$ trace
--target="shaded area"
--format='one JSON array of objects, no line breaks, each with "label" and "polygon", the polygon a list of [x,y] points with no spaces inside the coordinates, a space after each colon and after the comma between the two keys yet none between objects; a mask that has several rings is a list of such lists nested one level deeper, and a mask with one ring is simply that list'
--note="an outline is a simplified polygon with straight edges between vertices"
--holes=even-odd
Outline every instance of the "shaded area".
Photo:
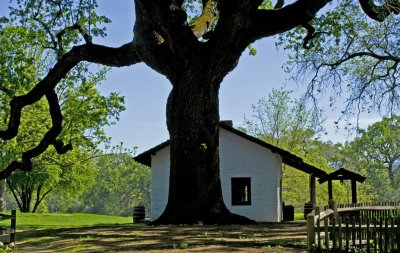
[{"label": "shaded area", "polygon": [[193,252],[306,252],[306,228],[304,222],[294,222],[290,223],[270,223],[242,226],[238,225],[222,226],[150,226],[133,224],[97,226],[80,228],[38,229],[27,229],[18,233],[17,246],[19,252],[123,252],[138,252],[142,251],[149,252],[174,252],[178,251]]}]

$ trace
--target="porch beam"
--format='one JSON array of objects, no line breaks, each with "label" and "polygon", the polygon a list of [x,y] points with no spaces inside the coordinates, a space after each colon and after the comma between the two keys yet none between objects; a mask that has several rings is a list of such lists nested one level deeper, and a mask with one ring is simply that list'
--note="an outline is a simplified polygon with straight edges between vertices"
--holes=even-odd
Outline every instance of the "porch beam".
[{"label": "porch beam", "polygon": [[312,206],[316,206],[316,176],[314,174],[310,174],[309,184],[310,196],[310,202],[314,205]]},{"label": "porch beam", "polygon": [[352,203],[356,204],[357,202],[357,191],[356,184],[356,180],[353,179],[354,180],[351,180],[352,197]]}]

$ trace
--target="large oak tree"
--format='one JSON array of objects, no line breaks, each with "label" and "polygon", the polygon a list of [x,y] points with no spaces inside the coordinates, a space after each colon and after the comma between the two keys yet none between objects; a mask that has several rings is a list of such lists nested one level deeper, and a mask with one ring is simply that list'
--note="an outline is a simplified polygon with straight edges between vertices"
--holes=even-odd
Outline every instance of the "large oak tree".
[{"label": "large oak tree", "polygon": [[[43,97],[47,99],[52,120],[52,125],[36,147],[23,153],[21,160],[12,162],[0,175],[4,178],[17,169],[29,171],[31,167],[31,159],[43,152],[52,144],[59,153],[65,153],[71,146],[65,146],[59,136],[62,126],[62,118],[55,88],[71,69],[81,62],[89,62],[114,67],[128,66],[143,62],[156,71],[166,76],[172,84],[172,89],[167,102],[167,126],[170,134],[171,148],[169,200],[165,211],[155,223],[241,223],[250,221],[243,217],[230,213],[223,202],[219,175],[218,132],[219,115],[218,106],[218,94],[221,82],[226,75],[235,68],[242,53],[248,45],[257,40],[285,32],[299,26],[307,27],[308,37],[312,36],[313,30],[309,23],[328,2],[327,0],[299,0],[286,6],[283,0],[278,0],[274,7],[264,9],[259,6],[273,6],[261,0],[208,0],[196,1],[202,8],[201,15],[188,22],[189,9],[184,7],[194,1],[174,0],[135,0],[135,22],[132,41],[115,48],[94,44],[91,39],[92,35],[102,34],[102,30],[95,27],[96,22],[105,21],[90,10],[93,0],[74,1],[70,0],[35,1],[29,0],[18,0],[22,8],[13,12],[20,15],[22,24],[37,28],[48,35],[49,41],[48,47],[57,51],[58,60],[38,84],[27,93],[13,98],[10,104],[10,115],[7,119],[8,127],[0,132],[0,139],[9,140],[17,136],[22,111],[25,106],[35,103]],[[380,6],[376,6],[373,0],[359,0],[365,13],[373,19],[381,21],[392,13],[397,13],[398,1],[388,0]],[[81,35],[84,41],[77,39],[76,34]],[[76,7],[76,13],[68,11]]]}]

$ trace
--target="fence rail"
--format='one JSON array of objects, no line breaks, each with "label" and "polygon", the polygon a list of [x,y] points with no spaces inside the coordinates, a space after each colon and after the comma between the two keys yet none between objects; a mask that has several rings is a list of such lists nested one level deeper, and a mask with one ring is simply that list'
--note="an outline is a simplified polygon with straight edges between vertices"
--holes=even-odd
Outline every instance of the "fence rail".
[{"label": "fence rail", "polygon": [[329,250],[329,252],[348,252],[352,249],[362,249],[354,252],[400,252],[400,204],[395,202],[381,203],[378,205],[361,204],[354,206],[337,205],[335,201],[332,201],[329,208],[317,208],[307,216],[308,246],[309,251],[318,252]]},{"label": "fence rail", "polygon": [[0,227],[0,241],[2,246],[0,246],[0,252],[7,252],[1,247],[3,246],[7,246],[11,248],[12,252],[15,252],[16,234],[16,210],[11,210],[11,215],[5,214],[0,213],[0,220],[10,220],[10,224],[9,228],[4,227]]}]

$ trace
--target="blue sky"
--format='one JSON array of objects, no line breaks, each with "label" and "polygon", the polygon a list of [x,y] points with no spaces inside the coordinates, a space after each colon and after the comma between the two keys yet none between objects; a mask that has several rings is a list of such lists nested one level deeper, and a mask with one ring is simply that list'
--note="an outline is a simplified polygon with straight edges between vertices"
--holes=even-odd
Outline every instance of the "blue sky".
[{"label": "blue sky", "polygon": [[[138,146],[138,152],[144,151],[169,138],[166,126],[165,110],[167,97],[171,87],[168,80],[163,76],[152,70],[143,64],[138,64],[130,67],[120,68],[113,68],[108,75],[106,80],[100,87],[101,92],[106,94],[112,91],[116,91],[125,96],[126,111],[121,114],[120,120],[117,124],[106,129],[107,134],[112,137],[114,143],[124,142],[127,147]],[[268,38],[255,43],[254,46],[257,50],[257,56],[249,56],[248,52],[244,52],[237,67],[224,79],[220,92],[220,118],[224,120],[233,120],[235,126],[243,121],[244,115],[251,116],[251,105],[256,103],[261,97],[266,96],[274,88],[279,88],[286,83],[286,87],[294,90],[296,94],[302,94],[304,86],[287,81],[288,75],[283,71],[282,67],[287,57],[286,52],[275,48],[273,38]],[[99,7],[98,12],[110,18],[112,22],[107,29],[108,36],[103,39],[94,39],[95,43],[111,46],[118,46],[132,40],[132,33],[134,22],[134,0],[120,0],[116,1],[104,0],[98,0]],[[323,138],[336,142],[345,140],[345,132],[335,133],[333,123],[338,117],[338,113],[328,108],[324,108],[328,117],[326,125],[328,136]],[[360,118],[360,127],[364,127],[376,119],[372,118]],[[4,13],[8,1],[2,0],[3,4],[0,7],[0,15]]]},{"label": "blue sky", "polygon": [[[169,138],[166,126],[165,110],[167,97],[171,87],[168,80],[164,77],[142,64],[138,64],[127,68],[113,69],[101,87],[103,92],[117,91],[126,96],[126,111],[122,113],[120,121],[114,126],[107,128],[107,133],[113,137],[114,142],[122,141],[128,146],[138,146],[138,152],[143,151]],[[274,40],[270,38],[256,43],[257,56],[249,56],[248,52],[244,52],[238,66],[224,79],[220,92],[220,118],[226,120],[233,120],[235,125],[242,123],[244,114],[251,115],[251,105],[257,102],[262,96],[266,96],[273,87],[278,88],[285,82],[286,76],[281,67],[285,61],[287,55],[282,51],[278,52],[274,45]],[[134,20],[134,8],[132,0],[119,0],[117,5],[107,0],[99,0],[99,12],[107,15],[112,21],[108,28],[108,37],[97,42],[107,45],[118,46],[131,40]]]}]

